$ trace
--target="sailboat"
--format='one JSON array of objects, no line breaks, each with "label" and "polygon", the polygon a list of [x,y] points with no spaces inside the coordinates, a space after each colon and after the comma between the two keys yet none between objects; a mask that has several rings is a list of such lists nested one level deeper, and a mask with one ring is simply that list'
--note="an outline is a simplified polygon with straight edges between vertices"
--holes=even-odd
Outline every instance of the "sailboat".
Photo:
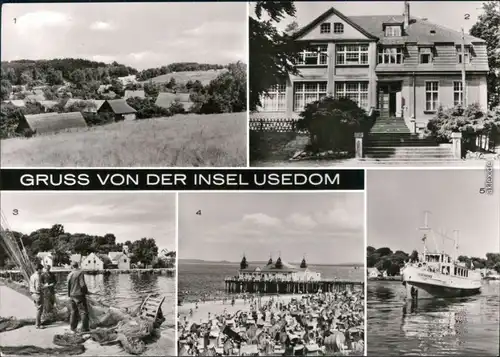
[{"label": "sailboat", "polygon": [[423,243],[423,252],[419,257],[418,261],[411,261],[406,264],[402,271],[402,278],[406,291],[407,298],[414,299],[441,297],[457,297],[474,295],[480,293],[481,285],[481,274],[471,266],[472,269],[467,268],[465,264],[457,260],[458,256],[458,231],[455,231],[455,238],[453,238],[456,254],[452,257],[443,251],[429,251],[426,246],[426,241],[429,236],[433,237],[431,228],[428,225],[428,212],[425,212],[425,226],[419,229],[425,232],[422,239]]}]

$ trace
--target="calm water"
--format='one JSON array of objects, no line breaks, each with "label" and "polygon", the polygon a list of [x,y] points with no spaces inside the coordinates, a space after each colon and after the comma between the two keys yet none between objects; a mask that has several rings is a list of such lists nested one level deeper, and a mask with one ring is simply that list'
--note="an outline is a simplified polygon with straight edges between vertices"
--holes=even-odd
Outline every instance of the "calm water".
[{"label": "calm water", "polygon": [[450,299],[432,299],[419,301],[416,305],[404,300],[405,292],[401,282],[368,281],[367,290],[368,322],[367,329],[367,349],[369,355],[456,355],[479,356],[498,356],[499,350],[499,331],[500,281],[483,282],[482,294],[473,297]]},{"label": "calm water", "polygon": [[[171,327],[175,325],[175,279],[161,275],[145,274],[112,274],[107,276],[101,275],[86,275],[85,279],[90,292],[96,293],[93,298],[109,306],[113,306],[123,308],[136,308],[146,296],[152,293],[158,293],[166,297],[162,306],[162,310],[166,320],[161,328]],[[55,273],[58,281],[56,288],[56,292],[61,295],[67,295],[66,277],[69,273]]]},{"label": "calm water", "polygon": [[[178,274],[179,292],[185,299],[194,300],[202,294],[207,293],[214,298],[224,296],[225,290],[224,278],[231,276],[235,276],[238,274],[239,264],[235,263],[198,263],[184,262],[180,261]],[[321,273],[323,279],[333,279],[335,278],[343,280],[364,281],[363,267],[353,268],[355,267],[317,265],[319,266],[309,265],[310,269]]]}]

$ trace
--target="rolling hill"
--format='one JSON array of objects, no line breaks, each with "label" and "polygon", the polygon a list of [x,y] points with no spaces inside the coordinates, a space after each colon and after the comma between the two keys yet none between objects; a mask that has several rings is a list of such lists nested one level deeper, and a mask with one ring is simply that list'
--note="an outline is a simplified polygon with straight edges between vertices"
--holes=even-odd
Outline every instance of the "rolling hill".
[{"label": "rolling hill", "polygon": [[221,69],[219,70],[195,71],[174,72],[158,76],[142,82],[140,83],[146,83],[150,82],[157,83],[168,83],[173,77],[177,84],[184,84],[191,80],[192,81],[199,80],[203,85],[207,85],[220,74],[228,70],[226,69]]}]

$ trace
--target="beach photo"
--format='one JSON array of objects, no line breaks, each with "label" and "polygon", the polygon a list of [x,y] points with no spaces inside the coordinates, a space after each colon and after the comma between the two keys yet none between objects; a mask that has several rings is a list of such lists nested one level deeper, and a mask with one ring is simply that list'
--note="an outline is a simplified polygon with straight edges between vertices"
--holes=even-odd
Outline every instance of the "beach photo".
[{"label": "beach photo", "polygon": [[225,356],[250,355],[272,356],[313,355],[363,355],[364,345],[364,194],[360,192],[342,193],[183,193],[179,195],[178,276],[178,355],[221,355]]},{"label": "beach photo", "polygon": [[337,2],[291,1],[278,4],[270,2],[254,2],[249,4],[249,139],[250,165],[260,167],[289,167],[351,166],[360,167],[401,166],[453,166],[482,167],[486,160],[495,160],[498,166],[500,155],[500,43],[498,36],[499,1],[456,1],[450,8],[450,1],[359,1]]},{"label": "beach photo", "polygon": [[175,355],[176,253],[175,193],[159,193],[9,192],[3,191],[1,197],[0,285],[0,351],[3,356],[30,355],[135,356]]},{"label": "beach photo", "polygon": [[88,3],[43,3],[5,4],[2,8],[1,59],[1,166],[6,167],[224,167],[247,166],[247,12],[245,3],[175,3],[171,2],[129,3]]},{"label": "beach photo", "polygon": [[384,355],[497,356],[499,351],[500,295],[500,197],[496,191],[500,183],[498,171],[468,169],[462,170],[370,170],[367,175],[367,247],[366,251],[367,275],[367,355]]}]

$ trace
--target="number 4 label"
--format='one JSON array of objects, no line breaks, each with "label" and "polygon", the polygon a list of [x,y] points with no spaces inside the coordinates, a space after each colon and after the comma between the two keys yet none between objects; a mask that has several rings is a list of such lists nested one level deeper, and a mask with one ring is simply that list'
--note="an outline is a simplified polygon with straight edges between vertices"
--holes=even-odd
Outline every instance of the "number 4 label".
[{"label": "number 4 label", "polygon": [[196,213],[196,215],[202,215],[201,209],[200,211],[199,209]]}]

